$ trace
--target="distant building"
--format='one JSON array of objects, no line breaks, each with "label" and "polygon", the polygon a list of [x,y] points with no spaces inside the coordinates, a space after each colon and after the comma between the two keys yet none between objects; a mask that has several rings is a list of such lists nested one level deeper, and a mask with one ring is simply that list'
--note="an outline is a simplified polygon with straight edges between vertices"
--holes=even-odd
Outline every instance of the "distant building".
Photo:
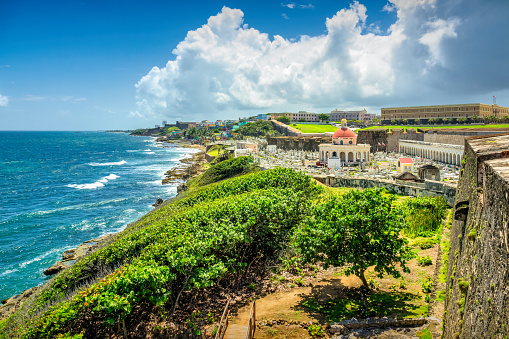
[{"label": "distant building", "polygon": [[475,115],[481,118],[494,115],[498,118],[509,115],[509,108],[496,105],[496,104],[491,105],[478,103],[471,104],[442,105],[422,106],[397,107],[385,108],[381,108],[382,120],[403,119],[414,119],[427,120],[431,118],[471,118]]},{"label": "distant building", "polygon": [[305,111],[300,111],[297,113],[291,113],[287,112],[283,113],[270,113],[270,119],[275,120],[283,116],[287,116],[291,121],[297,122],[302,120],[303,119],[307,122],[319,122],[318,113],[313,113]]},{"label": "distant building", "polygon": [[265,114],[261,113],[263,114],[259,114],[256,116],[256,120],[268,120],[268,114]]},{"label": "distant building", "polygon": [[366,121],[366,119],[371,119],[372,121],[371,115],[370,115],[366,117],[367,113],[366,109],[365,109],[358,111],[347,111],[335,109],[329,114],[330,118],[329,120],[332,121],[341,121],[342,119],[351,120],[357,120]]}]

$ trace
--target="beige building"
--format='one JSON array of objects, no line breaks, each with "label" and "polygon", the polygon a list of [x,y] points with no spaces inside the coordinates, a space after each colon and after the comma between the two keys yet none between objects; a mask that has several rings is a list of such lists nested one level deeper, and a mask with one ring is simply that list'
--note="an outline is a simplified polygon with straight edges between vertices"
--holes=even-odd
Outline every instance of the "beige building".
[{"label": "beige building", "polygon": [[370,160],[370,144],[357,144],[357,137],[353,131],[346,126],[347,122],[345,118],[342,121],[342,127],[335,132],[332,137],[332,144],[320,144],[319,149],[320,163],[327,164],[327,167],[336,169],[339,168],[345,164],[365,162]]},{"label": "beige building", "polygon": [[271,120],[277,120],[279,117],[286,116],[293,122],[293,121],[297,122],[301,120],[301,119],[305,119],[306,122],[319,122],[318,114],[304,111],[300,111],[297,113],[288,113],[290,112],[282,113],[270,113]]},{"label": "beige building", "polygon": [[344,111],[336,109],[330,112],[330,121],[341,121],[342,119],[351,120],[358,120],[365,121],[367,117],[369,120],[373,120],[370,114],[369,116],[366,110],[367,109],[364,109],[360,111]]},{"label": "beige building", "polygon": [[475,115],[481,118],[493,115],[500,118],[509,114],[509,108],[500,106],[496,104],[492,105],[477,103],[472,104],[446,105],[421,106],[399,107],[385,108],[381,108],[381,112],[382,120],[403,119],[419,119],[442,118],[471,118]]}]

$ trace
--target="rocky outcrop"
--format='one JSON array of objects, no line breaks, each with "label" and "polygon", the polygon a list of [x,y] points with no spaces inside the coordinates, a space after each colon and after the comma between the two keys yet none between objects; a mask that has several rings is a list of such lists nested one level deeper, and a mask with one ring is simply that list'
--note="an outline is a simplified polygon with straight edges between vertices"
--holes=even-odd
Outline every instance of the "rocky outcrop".
[{"label": "rocky outcrop", "polygon": [[108,241],[113,238],[117,234],[109,234],[85,242],[80,245],[75,249],[68,250],[62,253],[62,260],[58,262],[43,272],[46,275],[52,275],[57,273],[73,265],[75,261],[83,257],[98,248],[103,243]]}]

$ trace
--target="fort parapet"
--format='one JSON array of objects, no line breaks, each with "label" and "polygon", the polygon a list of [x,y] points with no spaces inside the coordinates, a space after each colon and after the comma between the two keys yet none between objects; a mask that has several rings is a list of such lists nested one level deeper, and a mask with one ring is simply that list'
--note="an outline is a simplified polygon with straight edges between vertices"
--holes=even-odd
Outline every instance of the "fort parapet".
[{"label": "fort parapet", "polygon": [[444,325],[444,338],[506,338],[509,334],[509,224],[509,134],[493,136],[466,138],[465,143],[465,150],[454,210],[454,219],[452,224],[446,290]]}]

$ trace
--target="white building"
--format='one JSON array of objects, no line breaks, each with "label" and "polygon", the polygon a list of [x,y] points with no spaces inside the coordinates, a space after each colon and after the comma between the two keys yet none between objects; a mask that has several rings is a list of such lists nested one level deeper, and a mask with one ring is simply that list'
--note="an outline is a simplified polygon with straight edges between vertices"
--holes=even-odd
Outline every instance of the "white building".
[{"label": "white building", "polygon": [[335,132],[332,137],[332,144],[320,144],[319,147],[320,163],[327,164],[327,167],[336,169],[339,168],[345,164],[351,164],[365,162],[370,160],[370,144],[357,144],[357,137],[353,131],[346,126],[347,122],[345,118],[342,121],[342,127]]},{"label": "white building", "polygon": [[405,140],[400,140],[398,150],[403,153],[440,162],[460,166],[464,151],[464,146],[448,144],[434,143],[421,141]]}]

